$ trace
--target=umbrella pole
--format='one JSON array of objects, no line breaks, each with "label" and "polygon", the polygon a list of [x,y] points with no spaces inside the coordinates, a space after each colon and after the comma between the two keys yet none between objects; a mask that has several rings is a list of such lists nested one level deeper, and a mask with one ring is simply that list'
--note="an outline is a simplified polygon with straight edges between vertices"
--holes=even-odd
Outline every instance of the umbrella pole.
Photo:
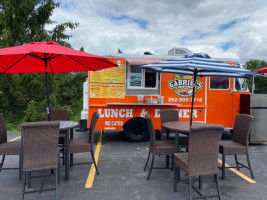
[{"label": "umbrella pole", "polygon": [[197,69],[194,70],[194,75],[193,88],[192,101],[191,106],[190,121],[190,126],[192,126],[193,111],[194,101],[195,91],[196,79],[197,73]]},{"label": "umbrella pole", "polygon": [[47,106],[46,110],[47,114],[47,120],[50,121],[51,121],[50,112],[51,109],[49,95],[49,90],[48,75],[47,68],[47,64],[46,53],[45,55],[45,61],[44,59],[45,63],[45,68],[46,72],[45,70],[46,80],[46,86],[47,102]]}]

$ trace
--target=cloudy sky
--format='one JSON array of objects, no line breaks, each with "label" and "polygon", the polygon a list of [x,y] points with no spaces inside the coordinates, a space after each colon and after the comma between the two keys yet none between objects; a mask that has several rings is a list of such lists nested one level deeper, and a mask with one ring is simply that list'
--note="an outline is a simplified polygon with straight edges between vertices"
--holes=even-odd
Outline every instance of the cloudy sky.
[{"label": "cloudy sky", "polygon": [[154,54],[167,55],[168,50],[174,47],[182,47],[187,48],[194,52],[204,52],[208,54],[212,57],[233,58],[239,58],[241,64],[251,59],[261,59],[267,61],[267,0],[77,0],[61,0],[61,4],[60,8],[55,10],[52,19],[60,23],[68,21],[75,22],[79,22],[79,27],[74,30],[66,31],[73,36],[69,41],[74,49],[79,49],[84,46],[85,51],[100,55],[117,53],[119,47],[124,54],[140,54],[148,50]]}]

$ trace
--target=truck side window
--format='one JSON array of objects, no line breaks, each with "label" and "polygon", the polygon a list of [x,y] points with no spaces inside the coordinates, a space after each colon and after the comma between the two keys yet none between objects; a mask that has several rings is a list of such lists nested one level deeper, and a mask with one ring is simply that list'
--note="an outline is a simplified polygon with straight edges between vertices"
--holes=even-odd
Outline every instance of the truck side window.
[{"label": "truck side window", "polygon": [[248,91],[248,88],[247,83],[245,78],[235,78],[235,89],[238,91]]},{"label": "truck side window", "polygon": [[229,89],[229,78],[221,77],[210,77],[210,89]]},{"label": "truck side window", "polygon": [[128,72],[129,72],[128,76],[129,78],[128,83],[129,88],[149,89],[156,89],[158,86],[158,74],[155,72],[150,70],[139,68],[138,65],[130,65],[129,68]]}]

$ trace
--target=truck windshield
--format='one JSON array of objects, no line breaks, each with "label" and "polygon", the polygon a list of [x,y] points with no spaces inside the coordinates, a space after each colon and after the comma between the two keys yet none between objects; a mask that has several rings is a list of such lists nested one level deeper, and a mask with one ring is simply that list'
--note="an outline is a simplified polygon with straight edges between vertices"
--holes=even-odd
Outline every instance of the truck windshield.
[{"label": "truck windshield", "polygon": [[247,83],[245,78],[235,78],[235,89],[238,91],[247,91],[248,89]]}]

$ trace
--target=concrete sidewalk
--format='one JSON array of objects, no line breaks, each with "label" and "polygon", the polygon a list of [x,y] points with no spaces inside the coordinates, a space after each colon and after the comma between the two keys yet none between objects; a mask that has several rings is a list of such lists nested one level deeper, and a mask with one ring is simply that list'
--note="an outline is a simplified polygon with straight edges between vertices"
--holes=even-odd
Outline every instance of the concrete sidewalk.
[{"label": "concrete sidewalk", "polygon": [[[178,184],[178,193],[173,193],[173,171],[169,169],[157,169],[153,170],[149,181],[146,180],[148,172],[143,170],[148,152],[149,142],[133,143],[125,141],[122,135],[118,133],[106,133],[102,139],[98,165],[100,175],[95,175],[93,182],[92,188],[85,188],[86,183],[91,165],[76,165],[70,169],[70,181],[64,181],[64,166],[61,165],[61,182],[59,186],[59,199],[72,200],[76,199],[105,200],[123,200],[127,199],[154,200],[169,199],[167,200],[188,199],[188,188],[187,184]],[[264,200],[267,198],[267,175],[266,171],[267,159],[267,145],[254,145],[250,147],[251,161],[255,177],[256,183],[251,183],[229,170],[226,171],[226,180],[220,180],[222,199],[229,200],[251,199]],[[21,199],[22,183],[18,179],[18,170],[7,170],[0,172],[0,199]],[[206,194],[216,192],[216,186],[213,180],[213,176],[203,177],[203,192]],[[47,199],[54,199],[54,191],[40,193],[26,194],[24,199],[36,199],[40,200]],[[5,166],[14,167],[18,166],[18,156],[6,156]],[[89,154],[74,154],[74,163],[81,162],[91,158]],[[165,167],[165,156],[155,157],[155,166]],[[54,184],[53,176],[45,179],[45,188]],[[20,133],[8,133],[8,140],[18,137]],[[40,187],[42,180],[32,180],[32,186]],[[226,162],[230,165],[234,164],[234,156],[228,156]],[[83,138],[87,138],[86,133],[75,133],[75,137]],[[250,177],[249,171],[245,169],[240,169],[242,173]],[[245,161],[245,157],[240,155],[240,162]],[[95,140],[97,142],[100,134],[97,134]],[[183,172],[182,173],[182,178],[186,178]],[[192,193],[196,196],[196,193]]]}]

